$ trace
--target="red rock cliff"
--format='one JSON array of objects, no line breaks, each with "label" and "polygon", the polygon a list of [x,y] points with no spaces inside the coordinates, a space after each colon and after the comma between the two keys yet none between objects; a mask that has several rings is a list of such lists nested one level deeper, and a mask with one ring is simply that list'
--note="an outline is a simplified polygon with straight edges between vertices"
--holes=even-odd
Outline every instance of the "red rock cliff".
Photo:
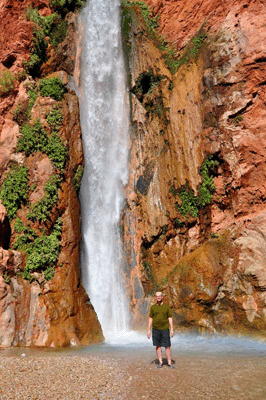
[{"label": "red rock cliff", "polygon": [[266,230],[265,135],[266,94],[265,89],[266,49],[266,37],[263,1],[243,0],[219,2],[214,0],[188,1],[145,0],[150,9],[149,18],[144,3],[128,2],[125,7],[124,22],[128,34],[125,45],[128,52],[131,77],[132,117],[130,179],[127,191],[127,206],[124,211],[125,247],[131,267],[127,274],[131,289],[131,304],[135,316],[132,321],[133,326],[143,325],[152,293],[156,290],[163,290],[175,312],[175,325],[180,328],[195,328],[199,330],[265,334],[266,304],[266,273],[265,234]]},{"label": "red rock cliff", "polygon": [[[45,25],[52,13],[48,1],[20,1],[4,0],[0,7],[1,36],[0,49],[0,88],[1,92],[0,117],[0,193],[2,201],[0,205],[0,308],[0,346],[63,346],[96,343],[103,340],[102,331],[92,305],[80,282],[79,263],[80,213],[77,192],[83,164],[83,158],[78,103],[75,92],[70,89],[74,70],[76,34],[76,15],[68,10],[59,10],[52,25]],[[54,82],[62,95],[41,91],[40,80],[45,77],[50,83]],[[29,16],[29,10],[34,10],[35,19]]]}]

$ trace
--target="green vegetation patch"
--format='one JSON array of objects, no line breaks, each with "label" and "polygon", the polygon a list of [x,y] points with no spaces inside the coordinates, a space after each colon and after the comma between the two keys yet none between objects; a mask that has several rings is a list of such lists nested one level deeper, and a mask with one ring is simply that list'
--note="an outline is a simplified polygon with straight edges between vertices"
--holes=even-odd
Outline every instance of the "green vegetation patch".
[{"label": "green vegetation patch", "polygon": [[27,215],[27,219],[34,221],[45,222],[48,218],[51,210],[53,206],[58,200],[58,191],[61,185],[62,179],[58,174],[50,177],[45,186],[44,193],[45,191],[44,197],[33,205],[29,211]]},{"label": "green vegetation patch", "polygon": [[79,193],[81,182],[84,171],[84,167],[80,165],[78,166],[72,181],[74,188],[77,194]]},{"label": "green vegetation patch", "polygon": [[177,190],[172,186],[169,191],[175,196],[177,193],[182,203],[180,206],[178,202],[175,205],[180,214],[186,217],[189,215],[195,218],[197,217],[200,209],[202,209],[211,202],[215,188],[213,177],[214,170],[218,167],[219,161],[213,159],[213,156],[208,156],[202,165],[200,170],[202,177],[202,182],[198,190],[198,195],[195,195],[194,191],[190,187],[188,183],[179,189]]},{"label": "green vegetation patch", "polygon": [[54,107],[47,115],[47,121],[52,131],[58,132],[62,126],[63,118],[62,112],[56,107]]},{"label": "green vegetation patch", "polygon": [[14,230],[20,235],[17,235],[14,243],[13,244],[13,248],[16,250],[25,251],[28,247],[38,236],[33,229],[29,226],[25,226],[19,218],[16,218],[14,226]]},{"label": "green vegetation patch", "polygon": [[159,86],[161,81],[168,78],[163,75],[155,75],[151,67],[149,71],[145,71],[140,74],[136,81],[135,86],[130,90],[135,94],[138,99],[143,105],[147,111],[148,116],[151,114],[163,120],[164,124],[167,126],[169,122],[168,116],[169,108],[165,108],[163,102],[162,91],[160,90],[154,91]]},{"label": "green vegetation patch", "polygon": [[50,7],[55,11],[63,15],[64,15],[71,11],[72,12],[82,7],[86,4],[86,0],[50,0]]},{"label": "green vegetation patch", "polygon": [[40,80],[40,93],[42,97],[50,97],[54,99],[54,100],[61,101],[63,97],[66,90],[64,85],[61,80],[58,77],[54,76],[56,77],[48,78],[44,78]]},{"label": "green vegetation patch", "polygon": [[56,168],[63,169],[65,164],[66,158],[68,151],[62,140],[58,135],[56,132],[52,132],[45,150],[46,153],[51,160],[53,164]]},{"label": "green vegetation patch", "polygon": [[33,37],[30,49],[30,57],[24,64],[25,71],[33,76],[37,76],[39,72],[39,69],[43,62],[47,60],[46,50],[48,46],[47,41],[46,43],[45,37],[47,36],[46,31],[43,27],[42,18],[46,18],[40,16],[37,9],[29,8],[25,16],[35,24],[33,31]]},{"label": "green vegetation patch", "polygon": [[[40,15],[38,9],[36,8],[29,7],[26,12],[26,18],[34,23],[33,34],[33,38],[30,51],[31,53],[29,60],[24,63],[24,67],[27,73],[29,73],[33,76],[38,76],[40,67],[43,62],[47,61],[47,57],[46,50],[48,46],[46,39],[46,37],[50,37],[50,43],[55,47],[64,40],[68,27],[67,21],[58,13],[56,12],[48,16],[44,16]],[[62,1],[57,2],[62,4]]]},{"label": "green vegetation patch", "polygon": [[[163,57],[168,68],[172,75],[175,74],[180,66],[188,62],[192,57],[196,57],[198,55],[199,51],[207,37],[206,33],[200,33],[195,36],[188,44],[184,50],[182,57],[178,57],[176,50],[174,46],[170,45],[167,41],[158,31],[160,16],[158,15],[156,16],[152,15],[150,8],[142,1],[133,1],[123,0],[122,3],[123,9],[129,9],[132,7],[136,6],[140,8],[141,14],[146,25],[147,29],[147,34],[154,42],[158,48],[163,54]],[[127,29],[130,29],[129,21],[128,23]],[[129,35],[126,31],[126,35],[129,36]]]},{"label": "green vegetation patch", "polygon": [[48,144],[48,137],[46,132],[42,126],[39,120],[36,120],[32,127],[29,123],[21,127],[21,135],[18,140],[17,145],[17,152],[25,152],[26,156],[28,156],[34,152],[41,151],[45,152],[45,149]]},{"label": "green vegetation patch", "polygon": [[34,105],[37,98],[37,89],[36,87],[32,87],[27,90],[27,92],[29,96],[29,103],[27,113],[29,119],[31,115],[31,111],[33,106]]},{"label": "green vegetation patch", "polygon": [[163,75],[155,75],[153,72],[152,68],[150,68],[149,71],[146,71],[140,74],[136,81],[135,85],[132,89],[132,91],[136,96],[140,102],[143,102],[144,96],[147,95],[151,94],[160,83],[163,79],[167,79],[167,77]]},{"label": "green vegetation patch", "polygon": [[[24,152],[28,156],[33,153],[40,151],[46,154],[51,160],[53,164],[56,168],[63,169],[65,164],[67,153],[67,149],[63,142],[56,132],[52,132],[50,136],[48,137],[47,133],[41,124],[39,120],[36,120],[32,127],[29,123],[21,127],[21,135],[18,140],[17,147],[17,152]],[[58,128],[59,121],[57,118],[56,122],[52,117],[52,122],[50,121],[53,124]]]},{"label": "green vegetation patch", "polygon": [[21,220],[17,219],[15,223],[15,228],[21,235],[17,237],[14,248],[23,251],[27,254],[27,261],[23,276],[26,279],[31,281],[34,279],[33,272],[44,272],[44,276],[46,280],[53,279],[55,268],[61,248],[60,243],[62,228],[62,223],[61,218],[58,218],[50,235],[43,234],[40,236],[36,235],[33,230],[29,227],[24,226]]},{"label": "green vegetation patch", "polygon": [[149,32],[153,32],[157,30],[159,26],[160,19],[160,15],[154,16],[151,14],[150,9],[145,2],[141,1],[135,1],[127,2],[129,1],[125,1],[121,3],[126,6],[137,6],[140,8],[142,16]]},{"label": "green vegetation patch", "polygon": [[11,168],[6,177],[1,187],[0,192],[0,196],[1,200],[7,211],[10,222],[14,218],[17,212],[21,205],[25,203],[27,199],[29,189],[28,184],[28,169],[24,166],[16,166]]},{"label": "green vegetation patch", "polygon": [[0,92],[4,94],[7,94],[13,91],[14,87],[14,83],[16,79],[16,78],[12,71],[8,70],[4,70],[0,75]]},{"label": "green vegetation patch", "polygon": [[242,120],[243,122],[243,115],[240,114],[236,116],[235,117],[233,120],[235,125],[238,125]]},{"label": "green vegetation patch", "polygon": [[181,215],[186,216],[189,214],[193,217],[197,217],[200,207],[199,199],[198,196],[195,196],[193,189],[190,188],[188,183],[185,183],[187,184],[182,187],[181,187],[178,193],[178,195],[182,203],[181,206],[177,203],[175,203],[175,205]]}]

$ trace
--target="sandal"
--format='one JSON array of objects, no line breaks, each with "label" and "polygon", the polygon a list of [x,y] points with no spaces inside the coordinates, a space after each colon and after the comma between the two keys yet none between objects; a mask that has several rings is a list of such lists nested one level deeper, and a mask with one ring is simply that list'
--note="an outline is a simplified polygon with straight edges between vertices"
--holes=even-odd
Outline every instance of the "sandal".
[{"label": "sandal", "polygon": [[158,368],[162,368],[163,367],[163,363],[159,363],[157,367]]}]

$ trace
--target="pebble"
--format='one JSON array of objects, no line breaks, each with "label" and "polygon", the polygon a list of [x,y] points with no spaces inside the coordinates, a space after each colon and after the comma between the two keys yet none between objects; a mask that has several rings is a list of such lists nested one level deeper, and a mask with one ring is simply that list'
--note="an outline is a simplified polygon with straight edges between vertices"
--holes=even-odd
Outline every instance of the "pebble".
[{"label": "pebble", "polygon": [[164,366],[159,372],[155,363],[137,351],[126,357],[120,354],[110,357],[114,352],[107,354],[103,353],[99,355],[90,353],[75,355],[61,352],[36,354],[30,352],[6,356],[4,352],[0,352],[0,379],[1,383],[0,400],[82,400],[137,400],[141,399],[154,400],[160,399],[175,400],[266,400],[266,368],[265,357],[252,357],[208,356],[204,355],[198,356],[182,355],[175,358],[175,369],[170,369]]}]

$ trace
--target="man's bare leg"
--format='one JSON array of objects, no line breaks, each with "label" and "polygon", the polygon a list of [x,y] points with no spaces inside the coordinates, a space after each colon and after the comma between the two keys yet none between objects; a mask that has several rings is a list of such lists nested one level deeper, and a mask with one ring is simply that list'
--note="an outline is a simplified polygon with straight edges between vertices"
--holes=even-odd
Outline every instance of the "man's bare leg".
[{"label": "man's bare leg", "polygon": [[160,346],[156,346],[156,350],[157,356],[159,363],[159,364],[163,364],[162,359],[162,350]]},{"label": "man's bare leg", "polygon": [[170,347],[166,347],[165,350],[166,355],[167,359],[168,365],[171,365],[171,351]]}]

